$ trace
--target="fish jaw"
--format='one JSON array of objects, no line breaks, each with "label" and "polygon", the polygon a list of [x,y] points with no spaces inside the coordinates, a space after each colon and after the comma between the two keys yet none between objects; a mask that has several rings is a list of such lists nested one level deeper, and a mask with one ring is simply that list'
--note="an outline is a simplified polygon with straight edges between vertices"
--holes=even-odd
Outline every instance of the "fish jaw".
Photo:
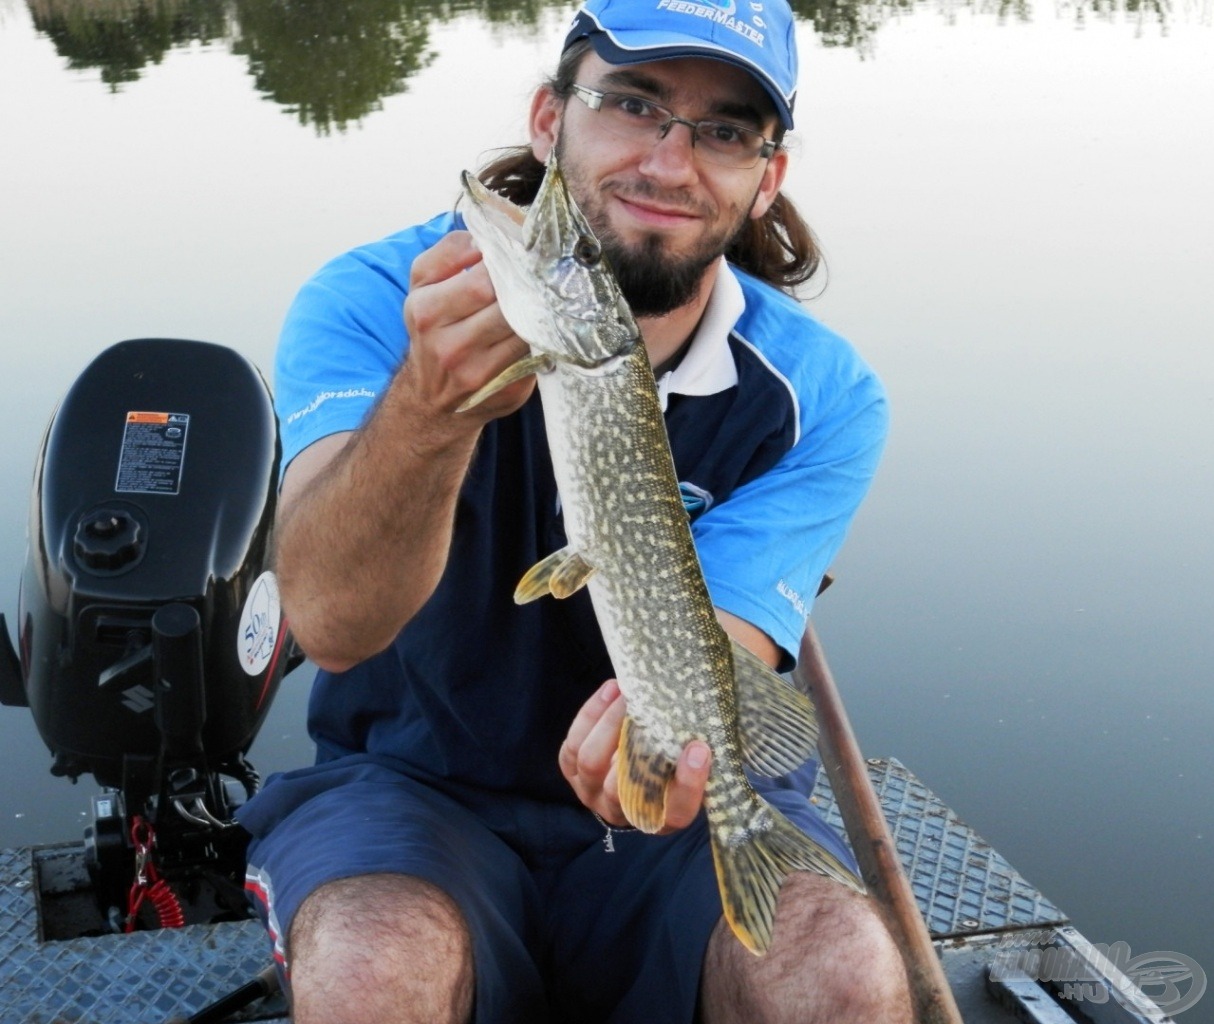
[{"label": "fish jaw", "polygon": [[585,368],[593,368],[627,353],[639,343],[639,330],[587,222],[570,195],[553,153],[536,199],[526,212],[490,190],[466,170],[462,176],[461,212],[488,266],[502,312],[512,329],[539,355]]},{"label": "fish jaw", "polygon": [[530,254],[524,245],[522,228],[525,212],[487,188],[470,172],[464,171],[461,177],[463,190],[460,205],[466,223],[489,271],[499,305],[511,328],[538,353],[554,347],[548,336],[552,331],[550,311],[546,308],[544,291],[535,286]]}]

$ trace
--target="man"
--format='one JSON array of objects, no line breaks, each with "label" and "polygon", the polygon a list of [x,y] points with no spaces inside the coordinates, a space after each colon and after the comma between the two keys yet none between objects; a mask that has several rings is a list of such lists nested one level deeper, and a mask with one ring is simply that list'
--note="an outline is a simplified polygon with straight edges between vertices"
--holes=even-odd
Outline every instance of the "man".
[{"label": "man", "polygon": [[[515,607],[512,588],[529,566],[566,543],[534,382],[519,382],[466,414],[456,407],[527,350],[504,321],[478,252],[450,214],[333,261],[302,290],[284,328],[276,379],[285,450],[276,560],[284,604],[297,639],[320,668],[308,716],[319,763],[272,779],[240,816],[251,833],[249,887],[274,939],[299,1023],[370,1021],[908,1021],[901,962],[868,902],[821,876],[795,873],[781,891],[772,950],[754,958],[723,924],[701,808],[712,753],[703,742],[688,744],[671,787],[663,836],[630,832],[619,807],[613,759],[624,709],[586,594]],[[710,20],[711,8],[662,0],[591,0],[574,21],[557,74],[532,100],[529,148],[493,164],[483,177],[515,199],[529,200],[552,148],[637,316],[666,406],[668,429],[705,574],[725,628],[772,666],[789,666],[816,586],[868,485],[885,433],[881,387],[851,350],[772,286],[725,264],[725,252],[778,286],[804,280],[817,262],[808,231],[779,192],[788,158],[777,142],[791,125],[796,73],[791,11],[779,0],[750,3],[734,17]],[[765,796],[849,864],[850,854],[807,802],[813,766],[791,779],[760,781]]]}]

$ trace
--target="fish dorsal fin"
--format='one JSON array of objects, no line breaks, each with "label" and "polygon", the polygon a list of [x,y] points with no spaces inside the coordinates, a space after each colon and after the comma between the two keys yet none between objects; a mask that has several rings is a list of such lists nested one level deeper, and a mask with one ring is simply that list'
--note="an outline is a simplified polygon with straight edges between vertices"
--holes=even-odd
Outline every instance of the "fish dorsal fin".
[{"label": "fish dorsal fin", "polygon": [[746,765],[761,775],[778,776],[795,770],[811,757],[817,742],[818,730],[815,711],[809,699],[785,681],[760,659],[734,639],[732,645],[735,674],[735,690],[742,757]]},{"label": "fish dorsal fin", "polygon": [[567,598],[581,589],[597,569],[569,546],[550,554],[532,567],[521,579],[514,594],[515,604],[525,604],[548,595],[561,599]]},{"label": "fish dorsal fin", "polygon": [[626,715],[622,726],[617,766],[619,799],[623,812],[633,826],[646,833],[657,833],[665,823],[665,808],[667,787],[674,776],[677,763],[652,744],[644,729]]}]

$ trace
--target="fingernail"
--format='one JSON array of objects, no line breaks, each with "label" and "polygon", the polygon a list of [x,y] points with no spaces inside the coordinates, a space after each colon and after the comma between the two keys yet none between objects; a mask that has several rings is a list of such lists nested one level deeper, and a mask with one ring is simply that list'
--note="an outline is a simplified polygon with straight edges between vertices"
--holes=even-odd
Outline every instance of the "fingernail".
[{"label": "fingernail", "polygon": [[692,768],[697,770],[703,768],[708,761],[709,755],[709,750],[705,745],[696,743],[690,746],[687,753],[687,764]]},{"label": "fingernail", "polygon": [[614,701],[619,692],[617,682],[613,679],[608,679],[601,687],[598,693],[599,698],[605,703],[610,703]]}]

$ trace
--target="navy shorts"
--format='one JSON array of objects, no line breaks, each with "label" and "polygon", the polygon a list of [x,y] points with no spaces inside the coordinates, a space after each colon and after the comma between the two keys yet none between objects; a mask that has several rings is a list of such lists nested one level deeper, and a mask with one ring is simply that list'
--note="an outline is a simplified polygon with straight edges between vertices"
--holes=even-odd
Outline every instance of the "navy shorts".
[{"label": "navy shorts", "polygon": [[[273,777],[239,815],[250,834],[248,888],[275,946],[275,957],[289,978],[287,936],[296,909],[311,892],[330,880],[372,873],[402,873],[425,879],[450,895],[462,911],[473,938],[476,976],[475,1019],[483,1024],[593,1022],[693,1022],[703,959],[721,908],[704,819],[672,836],[655,837],[636,832],[614,833],[614,852],[606,852],[603,829],[585,808],[424,783],[381,759],[358,755]],[[848,848],[807,799],[816,766],[810,765],[784,780],[757,780],[765,797],[848,865],[856,864]]]}]

